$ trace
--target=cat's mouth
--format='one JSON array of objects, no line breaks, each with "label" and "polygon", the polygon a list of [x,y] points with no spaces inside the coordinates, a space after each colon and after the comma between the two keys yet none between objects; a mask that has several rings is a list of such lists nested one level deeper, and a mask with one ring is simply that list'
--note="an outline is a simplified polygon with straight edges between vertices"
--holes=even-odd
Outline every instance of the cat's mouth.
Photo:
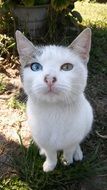
[{"label": "cat's mouth", "polygon": [[49,95],[58,95],[58,92],[56,92],[52,90],[49,90],[44,94]]},{"label": "cat's mouth", "polygon": [[59,94],[58,91],[54,88],[48,88],[45,93],[47,95],[58,95]]}]

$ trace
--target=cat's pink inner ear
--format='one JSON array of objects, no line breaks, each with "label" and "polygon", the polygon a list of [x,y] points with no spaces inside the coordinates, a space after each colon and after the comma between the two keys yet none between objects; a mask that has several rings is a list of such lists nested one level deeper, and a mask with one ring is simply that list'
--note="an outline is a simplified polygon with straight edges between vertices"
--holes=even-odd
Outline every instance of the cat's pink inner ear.
[{"label": "cat's pink inner ear", "polygon": [[33,45],[21,32],[17,30],[16,33],[17,48],[19,55],[20,56],[30,55],[35,51],[33,50],[37,50],[36,49]]},{"label": "cat's pink inner ear", "polygon": [[89,58],[89,56],[91,45],[91,30],[92,29],[88,28],[86,29],[81,33],[80,34],[68,47],[69,48],[70,48],[76,52],[78,55],[79,53],[79,56],[83,59],[84,63],[87,63]]}]

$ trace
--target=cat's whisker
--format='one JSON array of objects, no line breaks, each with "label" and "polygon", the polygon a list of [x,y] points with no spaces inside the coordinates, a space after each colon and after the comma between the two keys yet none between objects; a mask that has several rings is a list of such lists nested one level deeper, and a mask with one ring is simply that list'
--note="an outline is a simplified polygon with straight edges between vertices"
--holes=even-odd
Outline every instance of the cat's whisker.
[{"label": "cat's whisker", "polygon": [[68,105],[72,105],[73,100],[71,95],[71,98],[69,97],[65,94],[65,100],[67,104]]},{"label": "cat's whisker", "polygon": [[70,86],[64,85],[58,85],[57,88],[67,90],[69,89],[70,91],[71,87]]},{"label": "cat's whisker", "polygon": [[33,89],[35,93],[37,93],[43,90],[43,85],[32,85],[32,89]]},{"label": "cat's whisker", "polygon": [[66,87],[64,88],[69,87],[71,86],[68,84],[58,84],[59,87]]}]

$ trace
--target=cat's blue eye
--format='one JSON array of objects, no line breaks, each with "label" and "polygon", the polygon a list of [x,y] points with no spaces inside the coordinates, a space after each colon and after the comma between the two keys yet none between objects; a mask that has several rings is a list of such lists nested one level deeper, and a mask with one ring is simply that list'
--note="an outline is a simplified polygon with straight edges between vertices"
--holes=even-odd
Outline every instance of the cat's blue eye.
[{"label": "cat's blue eye", "polygon": [[69,71],[73,69],[73,65],[70,63],[66,63],[62,65],[60,69],[64,71]]},{"label": "cat's blue eye", "polygon": [[43,66],[39,63],[35,62],[30,65],[32,71],[39,71],[43,69]]}]

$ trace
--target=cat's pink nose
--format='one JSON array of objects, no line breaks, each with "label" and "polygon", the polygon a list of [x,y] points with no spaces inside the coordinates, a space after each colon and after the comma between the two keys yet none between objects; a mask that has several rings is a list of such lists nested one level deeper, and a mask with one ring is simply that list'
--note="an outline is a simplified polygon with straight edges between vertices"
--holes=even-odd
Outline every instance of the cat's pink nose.
[{"label": "cat's pink nose", "polygon": [[45,83],[47,83],[47,85],[52,86],[57,80],[57,78],[55,77],[49,76],[51,75],[46,75],[44,78]]}]

